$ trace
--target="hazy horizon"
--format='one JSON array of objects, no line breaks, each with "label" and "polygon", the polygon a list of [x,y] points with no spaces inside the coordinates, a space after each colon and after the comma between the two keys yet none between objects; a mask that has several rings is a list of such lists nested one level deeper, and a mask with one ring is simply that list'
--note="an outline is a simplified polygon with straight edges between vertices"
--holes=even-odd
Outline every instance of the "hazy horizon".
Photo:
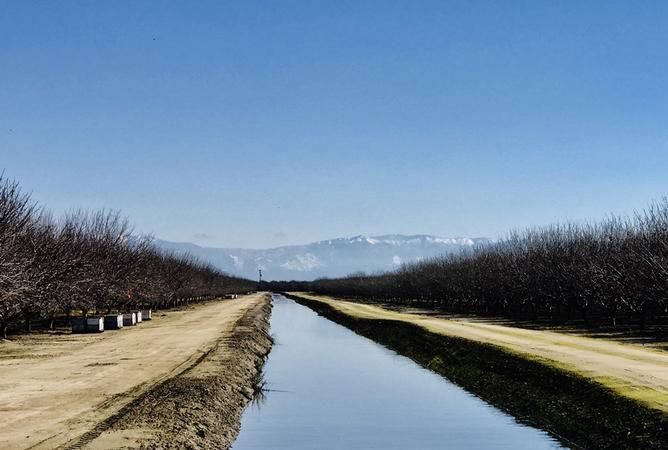
[{"label": "hazy horizon", "polygon": [[260,248],[246,247],[230,247],[202,244],[192,241],[173,241],[159,237],[161,236],[151,236],[152,238],[167,242],[179,244],[189,244],[196,245],[203,248],[213,248],[217,249],[224,248],[234,248],[254,250],[263,250],[283,247],[306,246],[311,244],[336,240],[347,240],[361,237],[370,238],[375,238],[391,236],[412,237],[424,236],[431,237],[449,239],[486,239],[495,240],[495,238],[489,238],[486,236],[443,236],[426,233],[412,233],[408,234],[398,233],[388,233],[375,235],[367,234],[360,234],[349,236],[338,236],[306,242],[301,242],[287,243],[271,247]]}]

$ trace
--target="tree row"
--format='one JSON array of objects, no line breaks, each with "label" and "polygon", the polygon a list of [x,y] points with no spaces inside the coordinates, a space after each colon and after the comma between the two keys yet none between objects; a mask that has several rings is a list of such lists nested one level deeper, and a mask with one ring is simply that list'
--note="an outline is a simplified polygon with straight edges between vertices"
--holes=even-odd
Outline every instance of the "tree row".
[{"label": "tree row", "polygon": [[251,281],[227,275],[213,267],[191,257],[162,251],[153,246],[150,239],[133,236],[129,222],[116,212],[74,212],[57,219],[48,213],[20,188],[18,183],[0,177],[0,336],[6,337],[8,327],[13,327],[22,322],[29,331],[34,320],[50,322],[51,327],[56,318],[64,317],[68,319],[74,312],[85,317],[92,312],[106,312],[145,307],[167,307],[185,301],[194,301],[230,293],[236,293],[254,289],[255,285]]},{"label": "tree row", "polygon": [[578,319],[586,322],[603,321],[615,326],[619,320],[642,326],[658,317],[667,315],[668,301],[668,201],[664,200],[629,218],[612,217],[599,223],[558,225],[512,233],[508,237],[490,245],[481,246],[459,254],[444,256],[406,265],[396,272],[369,275],[359,274],[337,279],[322,279],[309,283],[287,283],[273,288],[310,290],[318,293],[355,298],[367,301],[430,305],[455,313],[470,313],[536,320],[542,318],[560,322]]}]

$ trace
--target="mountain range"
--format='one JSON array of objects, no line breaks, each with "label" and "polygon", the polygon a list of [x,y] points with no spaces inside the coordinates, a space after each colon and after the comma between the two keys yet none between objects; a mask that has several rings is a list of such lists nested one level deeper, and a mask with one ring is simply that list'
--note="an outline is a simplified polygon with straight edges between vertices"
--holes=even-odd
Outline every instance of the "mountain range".
[{"label": "mountain range", "polygon": [[426,258],[458,252],[464,249],[487,244],[492,241],[487,238],[448,238],[429,235],[398,235],[358,236],[325,240],[303,245],[294,245],[265,249],[219,248],[201,246],[191,243],[172,242],[158,239],[154,242],[158,247],[180,253],[188,253],[211,263],[225,272],[252,279],[257,279],[259,267],[263,272],[263,280],[311,280],[322,277],[338,277],[357,272],[370,273],[395,269],[406,263],[414,262]]}]

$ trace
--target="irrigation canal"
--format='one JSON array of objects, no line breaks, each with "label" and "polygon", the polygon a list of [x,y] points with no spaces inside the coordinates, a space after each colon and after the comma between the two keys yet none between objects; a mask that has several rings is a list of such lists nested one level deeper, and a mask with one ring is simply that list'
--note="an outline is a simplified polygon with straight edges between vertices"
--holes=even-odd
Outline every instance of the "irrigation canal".
[{"label": "irrigation canal", "polygon": [[564,448],[545,432],[519,423],[511,416],[493,407],[443,378],[421,367],[412,361],[319,316],[309,309],[279,295],[274,295],[271,332],[276,341],[265,367],[265,378],[269,390],[263,400],[248,407],[242,419],[241,432],[232,450],[330,450],[349,449],[364,450],[449,449],[484,450],[493,449],[532,450]]}]

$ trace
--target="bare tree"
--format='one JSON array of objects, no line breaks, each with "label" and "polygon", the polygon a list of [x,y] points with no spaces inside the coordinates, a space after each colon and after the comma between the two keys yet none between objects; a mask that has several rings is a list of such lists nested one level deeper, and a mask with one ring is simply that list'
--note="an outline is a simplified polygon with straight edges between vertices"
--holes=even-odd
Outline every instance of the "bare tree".
[{"label": "bare tree", "polygon": [[285,289],[297,284],[300,289],[365,301],[378,301],[410,304],[419,303],[437,306],[449,311],[503,316],[535,320],[539,318],[555,321],[579,319],[588,322],[605,319],[614,327],[621,320],[640,328],[660,314],[666,315],[668,306],[668,200],[664,199],[631,218],[611,217],[597,224],[561,224],[511,233],[500,242],[456,255],[450,255],[406,265],[394,272],[371,276],[358,274],[336,279],[320,279],[310,283],[283,283],[276,286]]},{"label": "bare tree", "polygon": [[72,212],[57,220],[42,210],[20,188],[18,184],[0,177],[0,334],[6,338],[8,327],[23,318],[28,332],[35,318],[48,320],[52,328],[56,317],[64,315],[68,320],[73,311],[80,311],[85,320],[92,311],[107,312],[146,305],[152,307],[178,304],[180,300],[197,301],[230,292],[241,292],[252,289],[255,283],[248,280],[230,276],[188,255],[179,255],[160,251],[153,246],[150,239],[134,236],[129,221],[116,211]]}]

